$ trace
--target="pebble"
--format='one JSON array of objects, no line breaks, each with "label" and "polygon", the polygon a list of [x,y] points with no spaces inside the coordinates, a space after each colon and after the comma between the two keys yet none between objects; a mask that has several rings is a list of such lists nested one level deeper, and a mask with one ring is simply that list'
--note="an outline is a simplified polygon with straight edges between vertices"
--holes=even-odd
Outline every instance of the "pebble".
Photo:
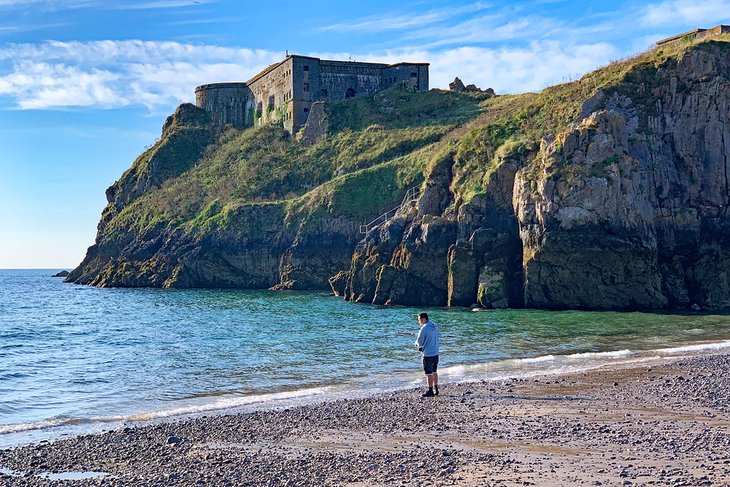
[{"label": "pebble", "polygon": [[[365,400],[345,400],[277,410],[184,419],[174,422],[143,426],[0,450],[0,467],[21,473],[22,477],[12,477],[14,486],[40,485],[36,472],[102,471],[110,474],[107,480],[91,481],[87,485],[240,485],[243,478],[255,485],[336,485],[355,483],[410,485],[449,485],[462,482],[477,469],[483,479],[504,478],[507,484],[540,485],[546,483],[562,485],[629,485],[654,482],[675,485],[716,485],[730,478],[730,433],[713,425],[728,422],[730,415],[730,357],[723,355],[693,357],[648,368],[656,380],[640,375],[604,382],[615,387],[590,386],[593,375],[582,376],[580,392],[551,389],[557,384],[574,383],[571,377],[539,382],[511,380],[507,390],[520,389],[513,398],[488,394],[496,391],[494,383],[446,384],[439,402],[417,401],[420,391],[403,391]],[[580,462],[555,450],[529,459],[514,454],[520,445],[545,445],[547,452],[557,448],[580,451]],[[397,449],[378,448],[383,438],[397,438]],[[679,421],[676,415],[685,411],[702,419]],[[671,411],[667,416],[647,414],[647,404],[650,410]],[[474,447],[481,443],[498,446],[484,449]],[[335,441],[342,443],[341,449],[326,446]],[[524,400],[534,390],[535,399]],[[481,484],[500,482],[469,480]],[[230,447],[213,448],[212,443]]]}]

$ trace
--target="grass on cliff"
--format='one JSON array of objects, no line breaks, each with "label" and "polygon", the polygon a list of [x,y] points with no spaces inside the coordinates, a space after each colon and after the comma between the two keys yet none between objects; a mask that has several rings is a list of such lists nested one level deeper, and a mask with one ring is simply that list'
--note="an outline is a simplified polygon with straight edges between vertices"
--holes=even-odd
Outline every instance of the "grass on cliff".
[{"label": "grass on cliff", "polygon": [[[229,219],[221,215],[245,204],[288,201],[292,212],[299,214],[327,213],[365,221],[390,208],[401,196],[405,186],[420,181],[429,156],[429,148],[457,125],[478,114],[482,100],[474,96],[445,92],[410,92],[393,88],[375,97],[350,100],[336,104],[332,109],[333,128],[330,136],[322,142],[306,147],[295,142],[280,126],[267,125],[239,131],[231,130],[225,133],[193,167],[179,177],[171,179],[124,208],[103,230],[108,237],[122,235],[130,229],[143,231],[165,225],[196,231],[208,228],[212,222],[224,226]],[[351,119],[346,116],[348,105],[360,115]]]},{"label": "grass on cliff", "polygon": [[497,96],[482,102],[483,114],[470,124],[472,128],[459,140],[452,189],[461,201],[468,201],[474,196],[485,192],[488,179],[502,161],[512,158],[519,158],[535,151],[543,138],[568,131],[579,116],[584,105],[600,91],[605,96],[592,109],[596,109],[614,94],[630,96],[637,105],[652,98],[652,90],[660,80],[656,73],[663,67],[673,67],[684,54],[693,49],[703,49],[715,46],[730,49],[730,36],[721,36],[713,38],[697,40],[690,38],[619,60],[587,74],[578,80],[550,87],[536,93]]},{"label": "grass on cliff", "polygon": [[[201,232],[212,225],[225,226],[234,210],[244,205],[280,203],[302,218],[328,214],[365,222],[396,204],[406,188],[421,181],[434,155],[447,144],[454,158],[452,190],[457,200],[463,202],[485,192],[490,177],[503,161],[514,160],[525,166],[544,138],[568,131],[577,119],[586,102],[602,91],[607,99],[614,94],[624,94],[641,102],[641,96],[651,96],[651,88],[658,82],[657,71],[663,66],[672,67],[688,50],[730,46],[730,35],[710,40],[679,42],[610,64],[573,82],[550,87],[540,92],[493,97],[437,91],[411,93],[401,89],[388,90],[375,96],[333,103],[330,108],[331,133],[327,140],[309,147],[300,146],[279,126],[265,126],[225,133],[191,168],[128,205],[101,230],[110,237],[163,226]],[[601,108],[599,99],[591,109]]]}]

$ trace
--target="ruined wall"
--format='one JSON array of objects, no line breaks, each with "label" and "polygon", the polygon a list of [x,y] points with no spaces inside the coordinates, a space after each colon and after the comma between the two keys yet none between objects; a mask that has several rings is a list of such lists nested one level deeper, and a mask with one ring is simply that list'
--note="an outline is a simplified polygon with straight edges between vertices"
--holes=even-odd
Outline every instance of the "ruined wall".
[{"label": "ruined wall", "polygon": [[196,105],[210,112],[212,124],[218,127],[233,126],[238,128],[281,120],[285,129],[294,134],[306,123],[313,102],[341,100],[351,97],[370,96],[398,83],[409,83],[417,90],[425,91],[429,89],[428,64],[401,63],[393,65],[340,61],[322,60],[318,58],[302,56],[289,56],[282,62],[270,66],[245,83],[222,83],[203,85],[196,88]]},{"label": "ruined wall", "polygon": [[203,85],[196,88],[195,93],[197,106],[210,113],[212,126],[220,127],[230,126],[241,128],[251,124],[250,106],[253,95],[246,83],[217,83]]},{"label": "ruined wall", "polygon": [[286,129],[292,132],[293,118],[291,108],[292,104],[293,64],[293,58],[287,58],[282,62],[263,71],[247,82],[253,94],[253,116],[255,124],[267,123],[281,119]]},{"label": "ruined wall", "polygon": [[715,37],[721,35],[730,34],[730,25],[719,25],[717,26],[706,30],[702,32],[698,33],[697,38]]},{"label": "ruined wall", "polygon": [[429,87],[428,64],[420,64],[401,63],[389,66],[381,70],[383,89],[398,83],[410,83],[417,91],[427,91]]},{"label": "ruined wall", "polygon": [[320,92],[322,100],[336,100],[348,98],[348,89],[351,96],[371,96],[382,90],[381,83],[381,72],[387,65],[381,64],[332,61],[320,61]]}]

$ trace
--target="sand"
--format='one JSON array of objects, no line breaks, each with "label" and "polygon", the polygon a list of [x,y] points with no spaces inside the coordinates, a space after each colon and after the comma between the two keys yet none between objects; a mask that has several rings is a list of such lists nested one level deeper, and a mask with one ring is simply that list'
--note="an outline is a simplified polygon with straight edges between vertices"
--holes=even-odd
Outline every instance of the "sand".
[{"label": "sand", "polygon": [[602,369],[577,374],[463,384],[443,384],[438,398],[420,398],[421,390],[407,390],[367,399],[342,400],[282,410],[192,418],[0,450],[0,485],[119,485],[142,486],[183,485],[187,486],[290,485],[542,485],[730,485],[730,354],[687,357]]}]

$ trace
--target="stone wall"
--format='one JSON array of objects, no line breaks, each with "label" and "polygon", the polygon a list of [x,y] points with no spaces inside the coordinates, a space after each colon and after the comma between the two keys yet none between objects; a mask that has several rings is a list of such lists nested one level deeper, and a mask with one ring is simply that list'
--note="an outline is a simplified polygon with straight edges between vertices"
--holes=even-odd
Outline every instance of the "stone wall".
[{"label": "stone wall", "polygon": [[382,81],[383,89],[398,83],[408,83],[414,86],[419,91],[427,91],[429,87],[428,64],[420,64],[401,63],[389,66],[381,70]]},{"label": "stone wall", "polygon": [[320,61],[320,95],[322,100],[338,100],[358,96],[371,96],[381,91],[381,77],[382,71],[387,65],[381,64],[329,61]]},{"label": "stone wall", "polygon": [[196,88],[195,93],[197,106],[210,113],[212,126],[221,127],[230,126],[241,128],[250,125],[252,121],[250,115],[250,105],[253,95],[246,83],[217,83],[203,85]]},{"label": "stone wall", "polygon": [[428,64],[401,63],[392,65],[374,63],[322,60],[318,58],[302,56],[289,56],[281,62],[270,66],[245,83],[222,83],[203,85],[196,88],[196,105],[210,112],[212,124],[218,127],[233,126],[238,128],[281,120],[285,129],[294,134],[306,123],[313,102],[341,100],[352,97],[371,96],[397,83],[406,83],[423,92],[429,89]]},{"label": "stone wall", "polygon": [[263,71],[247,82],[253,94],[253,120],[255,124],[267,123],[282,119],[284,126],[287,130],[292,131],[293,120],[292,113],[292,88],[294,76],[294,58],[288,57],[282,62],[272,66]]}]

